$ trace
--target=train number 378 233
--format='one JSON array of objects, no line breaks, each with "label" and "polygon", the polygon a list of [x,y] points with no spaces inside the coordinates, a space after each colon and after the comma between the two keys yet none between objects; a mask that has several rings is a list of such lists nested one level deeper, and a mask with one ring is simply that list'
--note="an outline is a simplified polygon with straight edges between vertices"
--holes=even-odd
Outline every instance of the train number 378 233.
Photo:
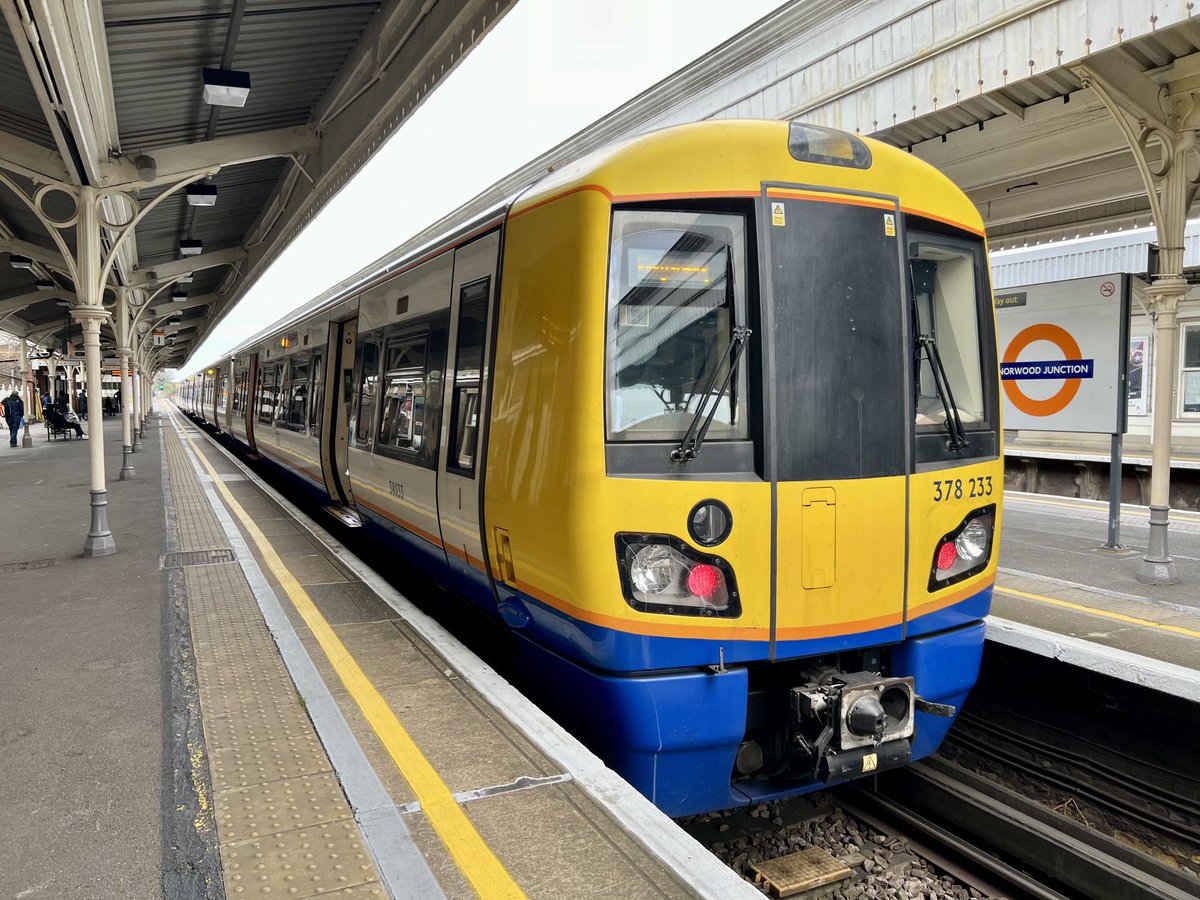
[{"label": "train number 378 233", "polygon": [[934,493],[933,502],[964,499],[973,499],[991,496],[993,492],[992,476],[979,476],[966,479],[957,479],[937,480],[933,482]]}]

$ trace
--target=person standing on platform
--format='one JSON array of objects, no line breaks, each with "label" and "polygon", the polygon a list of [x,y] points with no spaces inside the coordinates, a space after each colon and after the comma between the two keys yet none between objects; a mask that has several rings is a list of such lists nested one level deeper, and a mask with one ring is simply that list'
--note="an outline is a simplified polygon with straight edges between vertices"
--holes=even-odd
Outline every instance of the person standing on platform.
[{"label": "person standing on platform", "polygon": [[78,395],[79,411],[80,418],[86,421],[88,417],[88,400],[85,388],[81,388]]},{"label": "person standing on platform", "polygon": [[10,447],[14,448],[18,446],[17,441],[17,435],[24,422],[24,406],[18,392],[14,390],[9,397],[4,399],[0,405],[10,432]]}]

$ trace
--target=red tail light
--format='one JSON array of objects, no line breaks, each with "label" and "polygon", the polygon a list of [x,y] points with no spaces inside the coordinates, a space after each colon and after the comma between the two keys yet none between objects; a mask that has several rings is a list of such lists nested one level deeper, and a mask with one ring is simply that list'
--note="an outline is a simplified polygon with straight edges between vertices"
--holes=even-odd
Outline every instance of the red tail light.
[{"label": "red tail light", "polygon": [[938,551],[936,562],[937,569],[946,570],[953,566],[957,559],[957,552],[953,542],[947,542],[942,544]]},{"label": "red tail light", "polygon": [[716,567],[706,564],[698,564],[691,569],[688,575],[687,582],[688,590],[695,596],[705,599],[712,597],[718,587],[721,577],[720,571]]}]

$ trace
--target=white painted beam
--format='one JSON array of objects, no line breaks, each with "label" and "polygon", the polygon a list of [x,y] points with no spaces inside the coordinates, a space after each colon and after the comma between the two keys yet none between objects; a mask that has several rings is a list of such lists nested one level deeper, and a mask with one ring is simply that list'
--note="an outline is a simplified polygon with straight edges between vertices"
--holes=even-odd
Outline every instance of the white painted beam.
[{"label": "white painted beam", "polygon": [[15,238],[0,238],[0,252],[6,252],[28,257],[57,272],[69,274],[66,262],[58,251],[45,248],[40,245],[34,244]]},{"label": "white painted beam", "polygon": [[308,126],[300,126],[234,136],[165,148],[157,148],[147,154],[156,162],[156,177],[149,181],[140,180],[134,162],[127,156],[113,162],[108,180],[109,185],[130,188],[152,187],[177,182],[181,176],[207,170],[215,172],[223,167],[271,158],[316,152],[321,147],[321,140],[315,128]]},{"label": "white painted beam", "polygon": [[35,181],[46,181],[69,182],[71,177],[63,161],[61,154],[20,137],[4,132],[0,132],[0,168],[23,175]]},{"label": "white painted beam", "polygon": [[153,269],[140,270],[129,282],[128,287],[140,289],[150,288],[148,273],[153,272],[156,278],[156,283],[161,285],[187,273],[223,266],[238,264],[246,259],[246,252],[240,248],[224,249],[155,265]]}]

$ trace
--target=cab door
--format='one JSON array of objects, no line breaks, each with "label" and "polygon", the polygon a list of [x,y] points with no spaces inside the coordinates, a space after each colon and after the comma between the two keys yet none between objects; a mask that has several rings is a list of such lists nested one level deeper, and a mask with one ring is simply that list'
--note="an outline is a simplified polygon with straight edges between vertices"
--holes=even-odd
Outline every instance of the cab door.
[{"label": "cab door", "polygon": [[805,656],[901,639],[905,612],[910,435],[907,322],[897,199],[807,186],[770,185],[764,187],[762,232],[765,255],[764,330],[768,345],[765,379],[769,392],[770,472],[776,507],[774,534],[773,648],[777,657]]},{"label": "cab door", "polygon": [[449,564],[463,592],[487,602],[492,597],[481,532],[481,501],[479,455],[486,395],[491,383],[488,366],[500,235],[495,231],[456,250],[451,298],[451,317],[438,471],[438,504],[442,537]]}]

